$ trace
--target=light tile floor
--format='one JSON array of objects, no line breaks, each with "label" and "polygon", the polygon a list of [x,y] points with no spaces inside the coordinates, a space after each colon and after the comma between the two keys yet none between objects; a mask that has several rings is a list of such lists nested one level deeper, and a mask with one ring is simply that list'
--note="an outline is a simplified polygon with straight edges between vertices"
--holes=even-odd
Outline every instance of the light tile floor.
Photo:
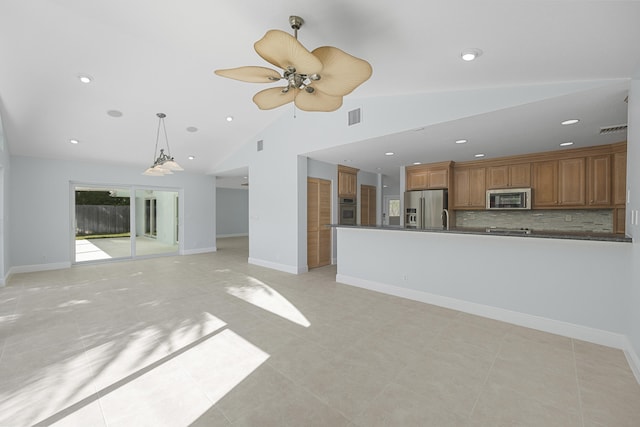
[{"label": "light tile floor", "polygon": [[65,270],[14,275],[0,294],[0,426],[58,425],[67,426],[515,426],[640,426],[640,389],[621,351],[335,283],[335,267],[322,268],[297,276],[247,265],[247,238],[219,239],[217,253],[78,266]]}]

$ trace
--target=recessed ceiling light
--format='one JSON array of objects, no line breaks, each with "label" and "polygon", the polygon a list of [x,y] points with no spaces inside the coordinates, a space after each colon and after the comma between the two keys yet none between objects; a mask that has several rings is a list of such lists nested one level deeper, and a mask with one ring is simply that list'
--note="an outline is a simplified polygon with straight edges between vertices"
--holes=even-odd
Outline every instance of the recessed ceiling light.
[{"label": "recessed ceiling light", "polygon": [[116,110],[111,110],[107,111],[107,114],[112,117],[117,118],[124,116],[122,115],[124,114],[120,111]]},{"label": "recessed ceiling light", "polygon": [[420,162],[414,162],[413,165],[419,165],[422,163]]},{"label": "recessed ceiling light", "polygon": [[383,185],[383,188],[388,188],[388,185]]},{"label": "recessed ceiling light", "polygon": [[193,126],[190,126],[185,129],[189,132],[197,132],[198,130],[198,128]]},{"label": "recessed ceiling light", "polygon": [[558,144],[563,147],[568,146],[570,146],[574,144],[574,142],[565,142]]},{"label": "recessed ceiling light", "polygon": [[195,158],[195,156],[191,155],[189,157],[188,155],[188,160],[194,160]]},{"label": "recessed ceiling light", "polygon": [[346,159],[345,158],[344,163],[349,163],[353,161],[350,159]]},{"label": "recessed ceiling light", "polygon": [[91,76],[84,74],[80,74],[79,76],[78,74],[78,79],[83,83],[91,83],[93,79]]},{"label": "recessed ceiling light", "polygon": [[388,156],[392,156],[396,153],[392,152],[386,152],[385,155]]},{"label": "recessed ceiling light", "polygon": [[482,55],[482,51],[480,49],[474,48],[469,48],[471,49],[466,49],[461,52],[461,58],[465,61],[472,61],[476,59],[478,57]]},{"label": "recessed ceiling light", "polygon": [[479,153],[480,154],[475,154],[474,157],[479,158],[485,157],[485,154]]},{"label": "recessed ceiling light", "polygon": [[230,122],[234,120],[233,116],[227,116],[226,119],[226,121]]},{"label": "recessed ceiling light", "polygon": [[79,141],[75,139],[70,139],[69,141],[70,143],[75,145],[79,143]]},{"label": "recessed ceiling light", "polygon": [[458,144],[464,144],[468,142],[468,140],[464,139],[458,139],[460,140],[456,140],[455,143]]},{"label": "recessed ceiling light", "polygon": [[248,176],[244,176],[243,179],[248,179]]},{"label": "recessed ceiling light", "polygon": [[377,171],[381,171],[383,169],[379,167],[376,168]]},{"label": "recessed ceiling light", "polygon": [[578,123],[581,120],[577,119],[568,119],[570,120],[566,120],[560,123],[563,125],[569,125]]}]

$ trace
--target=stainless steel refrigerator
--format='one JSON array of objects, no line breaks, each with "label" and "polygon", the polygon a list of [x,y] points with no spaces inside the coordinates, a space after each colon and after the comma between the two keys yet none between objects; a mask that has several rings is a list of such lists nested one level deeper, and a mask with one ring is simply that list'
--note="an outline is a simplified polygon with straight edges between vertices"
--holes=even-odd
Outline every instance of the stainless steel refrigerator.
[{"label": "stainless steel refrigerator", "polygon": [[441,229],[448,228],[448,213],[447,209],[448,199],[448,194],[447,190],[426,190],[422,191],[411,191],[405,192],[404,200],[405,218],[405,228],[426,229],[430,228],[435,229]]}]

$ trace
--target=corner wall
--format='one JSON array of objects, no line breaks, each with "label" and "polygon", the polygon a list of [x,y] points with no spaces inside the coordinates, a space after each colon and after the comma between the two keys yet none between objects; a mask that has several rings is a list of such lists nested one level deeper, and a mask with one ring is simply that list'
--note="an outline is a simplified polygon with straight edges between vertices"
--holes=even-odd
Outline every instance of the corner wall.
[{"label": "corner wall", "polygon": [[627,166],[627,183],[628,199],[626,213],[626,226],[627,234],[633,238],[632,275],[630,286],[630,294],[627,300],[628,320],[627,335],[635,354],[630,355],[634,360],[636,368],[636,377],[640,382],[640,226],[637,218],[640,214],[636,213],[633,225],[631,221],[632,212],[640,210],[640,164],[640,70],[637,77],[632,82],[629,94],[628,113]]},{"label": "corner wall", "polygon": [[10,169],[10,155],[4,134],[2,123],[2,119],[0,116],[0,287],[4,285],[11,265],[11,261],[9,249],[9,231],[12,228],[8,225],[10,220],[9,209]]}]

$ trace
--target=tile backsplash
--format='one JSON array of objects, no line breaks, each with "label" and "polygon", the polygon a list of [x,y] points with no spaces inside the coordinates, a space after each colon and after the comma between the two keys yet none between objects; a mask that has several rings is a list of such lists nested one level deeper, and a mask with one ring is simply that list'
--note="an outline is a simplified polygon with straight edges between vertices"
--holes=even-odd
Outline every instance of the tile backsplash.
[{"label": "tile backsplash", "polygon": [[588,232],[598,232],[613,233],[613,211],[608,209],[582,210],[541,210],[519,211],[456,211],[456,227],[479,228],[493,227],[504,228],[527,228],[539,231],[565,231]]}]

